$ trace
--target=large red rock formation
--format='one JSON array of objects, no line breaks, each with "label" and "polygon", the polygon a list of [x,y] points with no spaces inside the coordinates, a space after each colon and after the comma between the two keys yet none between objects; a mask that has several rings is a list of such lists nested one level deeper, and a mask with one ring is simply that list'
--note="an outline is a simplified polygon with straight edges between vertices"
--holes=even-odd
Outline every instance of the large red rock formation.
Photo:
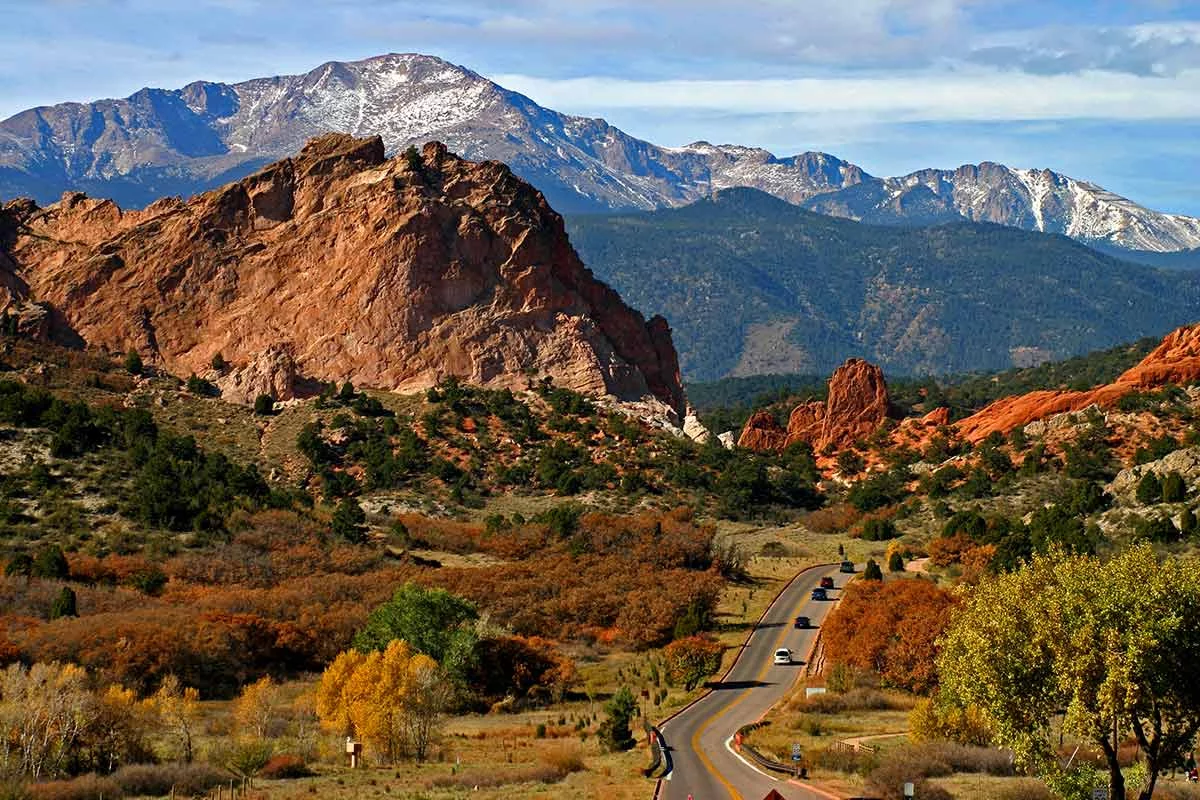
[{"label": "large red rock formation", "polygon": [[850,359],[833,373],[829,383],[828,399],[824,402],[807,402],[795,408],[791,414],[786,432],[781,429],[768,412],[758,412],[748,421],[739,440],[740,446],[761,450],[778,450],[795,442],[806,442],[818,453],[841,449],[875,432],[888,416],[889,399],[882,369],[861,359]]},{"label": "large red rock formation", "polygon": [[889,397],[882,369],[861,359],[851,358],[834,372],[829,384],[829,392],[819,435],[811,431],[789,433],[791,437],[809,442],[817,452],[845,447],[875,432],[889,415]]},{"label": "large red rock formation", "polygon": [[[1112,407],[1123,396],[1135,391],[1159,389],[1169,383],[1184,384],[1200,382],[1200,324],[1181,328],[1169,334],[1153,352],[1110,384],[1083,391],[1043,390],[1000,399],[952,425],[965,440],[978,443],[996,431],[1004,435],[1015,428],[1059,414],[1079,412],[1091,406]],[[808,402],[793,410],[786,433],[767,412],[759,412],[747,423],[738,444],[762,450],[778,450],[795,441],[808,441],[817,453],[839,449],[875,432],[886,418],[888,406],[887,390],[880,369],[854,358],[833,374],[828,403]],[[921,419],[904,420],[894,435],[894,441],[918,448],[949,421],[948,409],[935,409]]]},{"label": "large red rock formation", "polygon": [[1034,421],[1062,413],[1078,412],[1093,405],[1111,407],[1123,396],[1134,391],[1156,389],[1169,383],[1184,384],[1200,381],[1200,324],[1178,329],[1167,336],[1159,346],[1137,365],[1124,373],[1114,382],[1085,391],[1060,391],[1044,390],[998,400],[955,424],[964,439],[974,442],[981,441],[993,432],[1005,433]]},{"label": "large red rock formation", "polygon": [[382,141],[330,134],[310,142],[301,153],[236,183],[189,200],[167,199],[135,212],[124,212],[113,203],[72,193],[45,210],[19,200],[0,209],[0,310],[35,302],[51,309],[53,336],[118,352],[131,348],[176,374],[203,373],[218,352],[234,367],[222,385],[244,400],[266,386],[286,398],[303,379],[352,381],[357,385],[406,390],[426,387],[451,374],[480,385],[521,388],[533,374],[582,392],[633,399],[652,395],[682,413],[685,404],[669,328],[661,317],[647,322],[585,268],[568,242],[561,220],[540,194],[500,163],[467,163],[434,142],[417,155],[385,160]]}]

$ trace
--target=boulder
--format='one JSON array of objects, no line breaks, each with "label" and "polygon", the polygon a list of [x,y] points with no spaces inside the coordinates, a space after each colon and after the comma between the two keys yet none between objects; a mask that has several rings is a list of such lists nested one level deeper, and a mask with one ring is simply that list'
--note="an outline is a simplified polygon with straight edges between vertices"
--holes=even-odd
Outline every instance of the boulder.
[{"label": "boulder", "polygon": [[1142,478],[1150,471],[1162,478],[1173,471],[1179,473],[1189,487],[1194,488],[1200,480],[1200,447],[1192,447],[1174,451],[1161,459],[1122,470],[1105,489],[1124,505],[1135,505],[1137,487]]},{"label": "boulder", "polygon": [[255,357],[249,363],[239,367],[235,366],[215,381],[225,400],[252,405],[259,395],[269,395],[278,402],[296,398],[297,370],[290,346],[277,343]]},{"label": "boulder", "polygon": [[711,438],[711,433],[701,422],[696,414],[690,413],[685,416],[682,428],[684,435],[689,439],[700,444],[706,444]]},{"label": "boulder", "polygon": [[786,446],[788,438],[788,432],[782,427],[771,413],[766,411],[760,411],[754,413],[747,421],[737,441],[739,447],[762,451],[781,450]]}]

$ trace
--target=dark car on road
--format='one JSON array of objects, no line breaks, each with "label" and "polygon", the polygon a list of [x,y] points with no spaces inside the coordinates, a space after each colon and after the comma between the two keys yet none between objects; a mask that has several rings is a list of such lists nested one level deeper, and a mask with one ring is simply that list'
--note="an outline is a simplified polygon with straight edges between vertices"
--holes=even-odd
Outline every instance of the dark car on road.
[{"label": "dark car on road", "polygon": [[852,574],[855,573],[855,567],[853,562],[848,560],[841,561],[840,570],[843,573],[848,573]]},{"label": "dark car on road", "polygon": [[826,589],[819,587],[812,589],[811,599],[813,600],[824,601],[828,599]]},{"label": "dark car on road", "polygon": [[820,587],[826,589],[834,589],[835,587],[834,579],[830,576],[825,576],[820,579]]},{"label": "dark car on road", "polygon": [[812,626],[809,617],[805,616],[796,616],[794,623],[794,627],[798,629],[806,629]]}]

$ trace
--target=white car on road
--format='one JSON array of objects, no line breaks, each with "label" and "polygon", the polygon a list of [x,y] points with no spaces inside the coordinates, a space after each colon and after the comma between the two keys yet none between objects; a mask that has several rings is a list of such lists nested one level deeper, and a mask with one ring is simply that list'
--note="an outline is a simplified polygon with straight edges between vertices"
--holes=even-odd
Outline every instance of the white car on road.
[{"label": "white car on road", "polygon": [[787,648],[780,648],[774,652],[774,664],[779,665],[790,665],[792,662],[792,656],[791,651]]}]

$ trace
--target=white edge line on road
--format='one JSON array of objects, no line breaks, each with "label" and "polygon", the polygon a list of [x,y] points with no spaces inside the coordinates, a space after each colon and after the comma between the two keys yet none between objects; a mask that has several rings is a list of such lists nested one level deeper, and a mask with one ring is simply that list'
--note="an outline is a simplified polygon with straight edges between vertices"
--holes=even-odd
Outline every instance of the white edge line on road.
[{"label": "white edge line on road", "polygon": [[[814,564],[793,575],[781,589],[756,622],[754,627],[740,646],[734,660],[723,674],[718,678],[718,682],[725,680],[735,669],[749,646],[750,641],[758,627],[762,625],[773,608],[781,599],[784,594],[808,572],[831,567],[835,564]],[[712,694],[712,689],[706,691],[669,715],[655,726],[661,734],[664,746],[666,742],[666,736],[663,729],[667,724],[693,710],[703,700]],[[669,780],[674,771],[672,766],[671,773],[656,780],[654,798],[658,797],[659,789],[664,778]]]},{"label": "white edge line on road", "polygon": [[733,738],[732,736],[724,742],[726,749],[740,761],[748,767],[756,772],[773,781],[778,782],[779,779],[763,771],[751,763],[732,747]]}]

